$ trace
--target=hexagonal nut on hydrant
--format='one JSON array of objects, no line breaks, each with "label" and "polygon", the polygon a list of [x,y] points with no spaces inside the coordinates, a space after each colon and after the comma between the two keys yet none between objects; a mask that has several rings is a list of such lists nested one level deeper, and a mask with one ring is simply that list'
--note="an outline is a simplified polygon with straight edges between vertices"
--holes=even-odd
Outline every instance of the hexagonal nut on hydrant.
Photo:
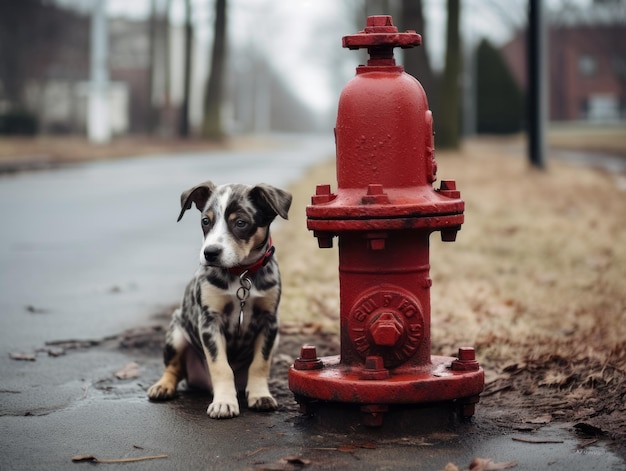
[{"label": "hexagonal nut on hydrant", "polygon": [[404,328],[401,322],[397,320],[393,313],[383,313],[370,325],[369,329],[372,339],[377,346],[386,346],[391,347],[396,345],[400,339],[404,331]]}]

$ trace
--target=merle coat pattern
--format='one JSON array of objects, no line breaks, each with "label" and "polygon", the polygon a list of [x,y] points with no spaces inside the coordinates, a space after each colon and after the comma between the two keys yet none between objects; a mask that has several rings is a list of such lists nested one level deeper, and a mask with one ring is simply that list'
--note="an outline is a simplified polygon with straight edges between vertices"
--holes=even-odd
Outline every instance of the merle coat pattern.
[{"label": "merle coat pattern", "polygon": [[[150,400],[165,400],[174,397],[178,383],[184,378],[192,386],[213,390],[213,400],[206,413],[213,418],[228,418],[240,415],[236,389],[245,389],[248,407],[258,410],[276,410],[277,404],[267,388],[272,353],[278,339],[278,319],[277,310],[281,293],[280,276],[269,233],[269,226],[278,214],[286,220],[291,201],[291,194],[263,183],[255,186],[236,184],[216,186],[211,182],[205,182],[186,191],[181,196],[181,210],[178,221],[193,203],[202,214],[201,221],[204,239],[200,253],[200,267],[186,288],[181,307],[174,312],[166,337],[164,353],[165,370],[160,380],[147,391]],[[250,280],[251,286],[243,308],[243,316],[240,321],[241,304],[236,292],[242,285],[239,274],[248,268],[244,276]]]}]

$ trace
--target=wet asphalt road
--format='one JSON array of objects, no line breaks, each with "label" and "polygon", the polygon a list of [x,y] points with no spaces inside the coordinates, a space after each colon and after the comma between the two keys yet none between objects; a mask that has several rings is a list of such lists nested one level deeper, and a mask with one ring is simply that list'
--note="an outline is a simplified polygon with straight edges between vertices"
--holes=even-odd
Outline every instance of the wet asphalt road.
[{"label": "wet asphalt road", "polygon": [[[133,470],[178,469],[236,470],[249,468],[282,469],[443,469],[449,461],[466,468],[477,455],[499,462],[518,461],[515,469],[588,470],[624,470],[626,462],[599,443],[580,450],[568,424],[552,425],[531,433],[503,434],[491,418],[478,414],[473,424],[453,424],[417,414],[405,428],[394,426],[392,414],[381,431],[362,429],[346,412],[326,420],[305,418],[285,403],[277,413],[261,414],[242,409],[242,417],[227,421],[211,421],[205,413],[209,398],[191,393],[167,404],[148,403],[144,390],[160,375],[160,354],[120,350],[112,340],[92,348],[70,350],[58,358],[36,351],[48,341],[106,339],[125,330],[153,322],[152,316],[177,303],[186,282],[195,269],[201,234],[196,218],[188,216],[176,225],[181,191],[203,180],[252,183],[263,181],[282,187],[293,181],[310,165],[333,155],[333,138],[281,142],[277,148],[237,152],[150,157],[79,165],[50,171],[0,176],[0,213],[3,219],[0,242],[0,470],[61,470],[92,466],[87,463],[71,463],[73,455],[92,454],[100,458],[128,458],[166,454],[168,458],[113,465]],[[140,364],[140,377],[127,380],[115,380],[114,373],[132,360]],[[36,353],[36,362],[10,360],[9,353]],[[548,442],[540,444],[516,441],[515,437]],[[303,220],[294,215],[292,224]]]},{"label": "wet asphalt road", "polygon": [[264,182],[280,186],[288,185],[313,163],[332,156],[333,148],[332,138],[295,141],[284,137],[275,147],[249,151],[150,157],[87,164],[49,171],[0,176],[0,212],[3,221],[0,236],[0,345],[11,350],[34,348],[51,339],[78,338],[100,338],[141,323],[157,306],[177,302],[185,282],[195,270],[202,235],[197,217],[190,212],[176,225],[182,191],[202,181],[253,183]]}]

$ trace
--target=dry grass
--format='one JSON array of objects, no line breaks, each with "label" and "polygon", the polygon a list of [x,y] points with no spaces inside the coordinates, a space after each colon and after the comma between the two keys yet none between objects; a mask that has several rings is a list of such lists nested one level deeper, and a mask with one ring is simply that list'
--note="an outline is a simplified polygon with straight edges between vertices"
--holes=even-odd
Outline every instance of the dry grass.
[{"label": "dry grass", "polygon": [[550,146],[555,147],[573,149],[581,149],[612,154],[625,155],[626,149],[626,129],[623,124],[607,125],[578,125],[570,123],[564,125],[551,125],[548,131],[547,137],[547,141]]},{"label": "dry grass", "polygon": [[309,325],[330,332],[338,332],[339,297],[338,292],[338,255],[336,249],[319,249],[316,238],[307,230],[305,208],[315,190],[316,184],[329,183],[336,189],[334,160],[312,169],[297,183],[290,188],[293,198],[289,223],[281,225],[274,238],[278,247],[283,283],[283,297],[281,301],[281,322],[287,326],[291,324],[295,326]]},{"label": "dry grass", "polygon": [[198,138],[182,139],[151,136],[132,136],[116,137],[106,144],[92,144],[85,137],[75,136],[56,136],[44,135],[35,137],[12,137],[0,136],[0,169],[18,170],[26,168],[36,168],[43,165],[54,165],[86,161],[171,153],[202,152],[217,150],[230,150],[250,147],[254,148],[276,146],[276,142],[270,139],[256,136],[239,136],[233,139],[225,139],[219,142]]},{"label": "dry grass", "polygon": [[[505,140],[481,140],[468,143],[461,153],[438,153],[439,177],[455,178],[466,203],[466,221],[455,243],[441,243],[436,233],[431,237],[432,315],[432,354],[454,355],[459,346],[474,345],[488,376],[484,404],[512,408],[529,416],[547,413],[553,419],[597,421],[617,437],[624,434],[626,375],[626,190],[623,177],[552,161],[546,173],[530,169],[523,158],[511,156],[512,142]],[[294,198],[291,223],[282,226],[276,237],[285,287],[280,317],[288,324],[308,325],[337,332],[339,311],[336,249],[317,249],[315,238],[306,229],[304,208],[318,183],[330,183],[336,189],[334,162],[315,168],[293,188]]]}]

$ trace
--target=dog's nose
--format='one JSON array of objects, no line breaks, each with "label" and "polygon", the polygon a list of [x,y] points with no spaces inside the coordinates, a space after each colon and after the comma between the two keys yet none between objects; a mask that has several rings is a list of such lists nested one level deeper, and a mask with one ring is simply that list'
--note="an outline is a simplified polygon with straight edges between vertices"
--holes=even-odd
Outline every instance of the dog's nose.
[{"label": "dog's nose", "polygon": [[207,262],[215,262],[221,254],[222,252],[222,248],[218,246],[214,245],[210,245],[212,246],[207,246],[204,250],[204,256]]}]

